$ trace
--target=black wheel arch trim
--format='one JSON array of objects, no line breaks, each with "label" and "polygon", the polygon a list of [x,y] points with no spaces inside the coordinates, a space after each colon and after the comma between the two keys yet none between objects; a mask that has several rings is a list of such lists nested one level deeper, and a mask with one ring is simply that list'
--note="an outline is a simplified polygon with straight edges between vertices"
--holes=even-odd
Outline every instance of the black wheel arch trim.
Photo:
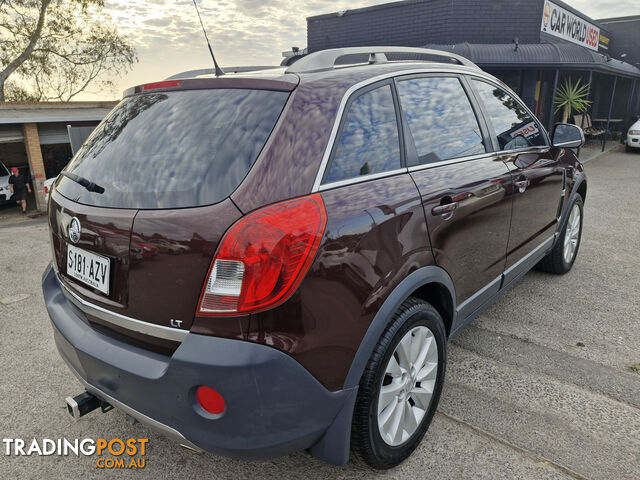
[{"label": "black wheel arch trim", "polygon": [[[587,185],[587,179],[586,175],[583,170],[576,170],[574,176],[574,180],[571,191],[569,195],[561,218],[556,231],[555,239],[554,243],[551,248],[553,247],[558,240],[568,220],[569,215],[570,211],[570,206],[574,200],[575,196],[579,195],[578,191],[582,184]],[[586,199],[582,198],[583,202],[586,202]]]},{"label": "black wheel arch trim", "polygon": [[349,396],[345,401],[342,408],[323,437],[313,446],[309,450],[312,455],[325,461],[337,465],[344,465],[349,459],[352,417],[359,383],[367,363],[377,343],[393,315],[400,306],[413,292],[430,283],[436,283],[445,287],[450,294],[453,307],[453,314],[452,325],[455,325],[456,296],[453,282],[445,269],[432,265],[419,268],[411,273],[396,286],[378,311],[365,334],[352,363],[343,386],[343,391],[349,391]]},{"label": "black wheel arch trim", "polygon": [[[343,389],[348,389],[359,385],[362,374],[371,355],[379,339],[394,313],[411,294],[421,287],[431,283],[436,283],[445,287],[450,294],[455,317],[456,298],[454,284],[448,273],[438,266],[430,265],[415,270],[401,281],[386,299],[376,314],[363,338],[344,382]],[[455,318],[452,318],[452,325],[455,325]]]}]

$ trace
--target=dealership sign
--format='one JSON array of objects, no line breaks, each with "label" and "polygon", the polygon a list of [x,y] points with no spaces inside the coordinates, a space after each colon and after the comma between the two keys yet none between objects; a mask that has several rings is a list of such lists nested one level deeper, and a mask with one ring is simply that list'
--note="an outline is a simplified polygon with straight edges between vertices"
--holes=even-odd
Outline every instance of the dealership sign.
[{"label": "dealership sign", "polygon": [[540,132],[535,122],[530,122],[530,123],[510,133],[510,136],[513,138],[520,136],[529,137],[537,135]]},{"label": "dealership sign", "polygon": [[600,29],[587,21],[563,8],[547,0],[544,6],[541,28],[541,31],[546,33],[583,46],[596,51],[598,50],[600,35]]}]

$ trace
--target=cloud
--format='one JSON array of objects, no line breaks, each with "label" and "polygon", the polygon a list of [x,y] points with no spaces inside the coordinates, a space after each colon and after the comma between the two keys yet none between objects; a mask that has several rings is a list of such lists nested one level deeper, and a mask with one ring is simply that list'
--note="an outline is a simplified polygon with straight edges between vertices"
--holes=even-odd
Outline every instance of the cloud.
[{"label": "cloud", "polygon": [[637,0],[600,0],[596,1],[590,0],[569,0],[564,3],[566,3],[594,19],[614,17],[640,14],[640,5]]},{"label": "cloud", "polygon": [[[351,0],[311,0],[307,1],[291,0],[197,0],[217,59],[221,65],[277,65],[282,60],[281,52],[295,46],[306,47],[306,17],[348,9],[386,3],[391,0],[361,0],[356,4]],[[127,35],[138,50],[140,61],[129,74],[119,80],[119,89],[123,90],[133,85],[162,79],[181,71],[209,67],[212,62],[191,0],[106,0],[106,10],[110,13],[121,32]],[[640,13],[637,0],[568,0],[569,4],[595,18]],[[106,98],[104,93],[100,97],[93,95],[84,98]]]}]

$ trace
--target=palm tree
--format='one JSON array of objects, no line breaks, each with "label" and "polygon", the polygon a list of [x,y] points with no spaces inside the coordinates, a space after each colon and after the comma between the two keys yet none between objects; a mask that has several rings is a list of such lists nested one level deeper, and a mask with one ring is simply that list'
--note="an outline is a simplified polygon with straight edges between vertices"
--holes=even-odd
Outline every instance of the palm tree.
[{"label": "palm tree", "polygon": [[581,79],[579,79],[574,84],[570,79],[566,79],[563,84],[558,90],[554,101],[556,108],[555,113],[558,113],[562,108],[563,112],[563,118],[562,122],[566,123],[570,116],[574,113],[581,113],[586,111],[591,102],[587,100],[590,85],[588,84],[581,85]]}]

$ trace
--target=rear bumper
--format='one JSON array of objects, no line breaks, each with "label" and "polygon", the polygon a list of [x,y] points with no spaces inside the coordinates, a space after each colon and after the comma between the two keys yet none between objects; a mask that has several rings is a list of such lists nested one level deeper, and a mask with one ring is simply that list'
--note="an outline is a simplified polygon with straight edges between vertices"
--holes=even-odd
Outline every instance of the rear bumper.
[{"label": "rear bumper", "polygon": [[[51,267],[43,273],[43,290],[46,306],[53,325],[55,342],[62,357],[87,390],[143,422],[162,431],[182,445],[227,456],[246,458],[269,458],[312,447],[321,439],[345,405],[350,405],[356,390],[328,391],[302,366],[286,354],[270,347],[248,342],[212,337],[189,333],[174,354],[169,357],[121,342],[94,330],[87,322],[82,312],[67,300]],[[225,399],[227,407],[221,418],[210,418],[197,407],[195,389],[200,385],[208,385],[219,391]]]}]

